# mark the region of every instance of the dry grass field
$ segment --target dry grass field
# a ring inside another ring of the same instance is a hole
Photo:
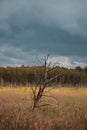
[[[1,86],[0,91],[0,130],[87,130],[87,89],[84,88],[78,89],[77,90],[73,88],[60,88],[54,89],[48,93],[45,92],[46,94],[56,98],[56,99],[48,97],[43,97],[42,101],[43,103],[47,102],[51,104],[50,106],[46,106],[38,109],[33,112],[31,111],[32,105],[32,100],[31,91],[30,89],[25,87],[21,88],[2,88]]]

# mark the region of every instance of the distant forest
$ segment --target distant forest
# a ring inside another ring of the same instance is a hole
[[[21,67],[0,67],[0,86],[9,86],[7,85],[14,86],[26,86],[37,85],[41,82],[42,74],[43,76],[44,67],[42,66],[33,66],[31,67],[22,65]],[[49,67],[48,74],[48,79],[57,75],[60,75],[53,81],[52,81],[51,85],[54,84],[52,85],[66,86],[68,85],[73,86],[77,86],[82,87],[80,86],[87,87],[87,67],[83,68],[79,67],[79,66],[74,69],[70,69],[62,67],[57,66],[52,68]]]

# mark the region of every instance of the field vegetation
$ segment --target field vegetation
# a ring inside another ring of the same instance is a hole
[[[50,106],[45,106],[35,109],[34,113],[33,111],[32,113],[32,92],[30,88],[28,87],[22,87],[18,88],[12,87],[1,87],[0,90],[0,130],[87,130],[87,88],[78,88],[78,89],[71,87],[73,88],[55,88],[51,91],[48,90],[51,88],[46,88],[45,92],[48,96],[52,96],[50,97],[42,97],[41,102],[50,104]]]

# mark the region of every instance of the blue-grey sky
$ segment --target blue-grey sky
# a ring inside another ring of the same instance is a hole
[[[9,66],[23,65],[21,64],[28,65],[36,65],[37,63],[36,56],[40,57],[47,54],[47,53],[51,52],[51,59],[53,62],[58,61],[58,65],[68,67],[73,67],[78,66],[78,65],[82,67],[87,66],[87,0],[0,0],[0,66]]]

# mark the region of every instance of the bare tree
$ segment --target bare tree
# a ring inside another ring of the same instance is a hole
[[[43,96],[50,97],[52,96],[48,96],[44,94],[44,92],[47,87],[48,86],[52,85],[53,81],[58,77],[59,77],[60,74],[59,73],[55,76],[49,79],[48,78],[48,74],[50,70],[51,72],[54,68],[55,67],[51,67],[51,62],[52,64],[51,60],[49,63],[49,58],[50,54],[49,54],[45,56],[44,57],[43,62],[39,59],[38,59],[42,65],[43,69],[43,70],[42,74],[40,78],[40,82],[38,86],[34,87],[31,87],[33,95],[33,106],[32,110],[34,111],[36,107],[37,108],[42,106],[51,105],[49,104],[41,104],[40,101],[41,100]]]

